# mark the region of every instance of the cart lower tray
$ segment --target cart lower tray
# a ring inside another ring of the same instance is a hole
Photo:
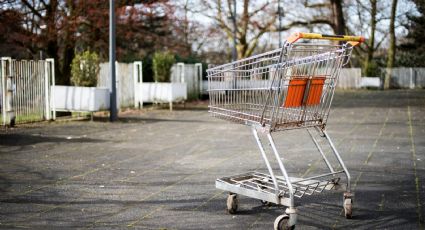
[[[250,172],[233,176],[220,178],[216,180],[216,188],[242,195],[254,198],[273,203],[289,206],[290,204],[289,191],[287,183],[283,177],[277,176],[276,178],[278,185],[278,190],[277,192],[270,175],[258,172]],[[345,171],[339,171],[331,174],[325,174],[321,177],[305,178],[301,178],[289,177],[294,191],[294,196],[300,198],[305,195],[311,195],[315,193],[320,193],[325,190],[331,190],[337,185],[340,179],[337,175]]]

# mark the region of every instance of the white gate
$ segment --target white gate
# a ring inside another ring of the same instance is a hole
[[[1,123],[4,125],[12,125],[15,123],[22,123],[46,120],[54,119],[54,112],[51,108],[51,85],[54,85],[54,60],[50,59],[37,61],[31,60],[15,60],[7,57],[1,58],[0,82],[1,108]]]

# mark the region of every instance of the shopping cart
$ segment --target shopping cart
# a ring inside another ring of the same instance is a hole
[[[238,206],[238,194],[258,199],[265,203],[273,203],[286,206],[285,214],[278,216],[274,223],[274,229],[294,229],[297,219],[294,199],[332,189],[340,182],[341,175],[345,175],[347,184],[343,199],[343,206],[346,218],[351,218],[353,198],[350,188],[350,175],[338,152],[325,129],[335,88],[341,68],[349,62],[353,47],[364,41],[364,37],[354,36],[326,35],[307,33],[294,33],[284,44],[282,48],[208,69],[209,112],[215,117],[251,126],[252,131],[266,165],[268,173],[252,172],[216,179],[216,187],[229,192],[227,200],[227,209],[229,213],[236,213]],[[289,177],[283,160],[277,150],[271,132],[305,128],[330,171],[327,173],[306,178],[299,178]],[[336,159],[337,165],[332,165],[326,156],[319,142],[312,131],[318,132],[328,143]],[[258,134],[264,134],[270,145],[272,153],[280,169],[279,176],[273,169],[268,158],[264,147]],[[308,39],[335,40],[340,41],[340,45],[313,43],[294,43],[301,38]]]

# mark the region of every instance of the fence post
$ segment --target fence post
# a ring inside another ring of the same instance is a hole
[[[45,118],[46,120],[50,120],[50,100],[49,89],[50,85],[49,74],[50,69],[48,65],[50,64],[46,61],[44,63],[45,72],[44,70],[44,83],[45,93],[44,97],[45,101],[45,112],[44,110]]]
[[[15,115],[13,105],[13,96],[14,90],[13,75],[12,77],[10,70],[9,73],[6,77],[6,100],[5,109],[7,116],[7,124],[11,126],[12,128],[15,124]]]
[[[51,119],[54,120],[56,120],[56,115],[55,96],[55,64],[54,59],[50,58],[46,59],[45,65],[50,67],[46,73],[49,82],[48,83],[48,90],[50,93],[50,98],[48,98],[49,102],[49,108],[48,112],[49,116],[52,115]]]
[[[3,125],[6,125],[6,121],[8,120],[7,115],[8,105],[7,107],[8,102],[7,93],[7,77],[11,72],[11,58],[9,57],[2,57],[1,60],[1,84],[2,90],[1,88],[2,94],[2,117]],[[9,67],[9,71],[8,72],[7,67]]]
[[[409,87],[410,89],[414,89],[415,87],[415,81],[414,76],[415,78],[413,68],[409,68],[410,72],[410,83]]]
[[[198,78],[198,86],[199,84],[198,93],[198,98],[200,98],[202,93],[202,76],[203,72],[202,67],[202,63],[196,63],[195,66],[197,72]]]
[[[179,81],[182,83],[186,82],[185,81],[185,64],[180,62],[181,63],[177,63],[177,69],[179,69],[179,79],[180,77]]]
[[[143,108],[143,100],[140,92],[142,88],[141,85],[143,81],[142,65],[142,61],[137,61],[133,63],[133,68],[134,88],[134,104],[135,108]]]
[[[0,93],[1,105],[0,103],[1,111],[2,121],[2,125],[5,125],[5,111],[4,107],[5,103],[5,95],[4,78],[5,74],[4,67],[5,69],[4,61],[5,63],[3,56],[0,60]]]

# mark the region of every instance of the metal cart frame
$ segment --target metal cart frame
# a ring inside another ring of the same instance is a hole
[[[351,179],[350,174],[325,128],[341,67],[349,62],[353,47],[364,41],[364,37],[354,36],[324,35],[308,33],[294,33],[284,44],[282,48],[219,66],[208,69],[208,90],[210,98],[209,112],[215,117],[250,126],[269,174],[257,172],[250,172],[232,176],[216,179],[216,188],[228,191],[227,206],[228,213],[236,213],[238,206],[237,194],[259,199],[264,203],[272,203],[287,206],[286,212],[275,219],[274,229],[293,229],[297,221],[297,212],[295,206],[295,197],[299,198],[332,189],[340,180],[340,175],[345,175],[347,185],[343,196],[344,200],[343,204],[346,218],[351,218],[353,198],[351,191]],[[306,129],[329,170],[327,173],[305,178],[295,178],[288,175],[285,165],[276,147],[272,134],[274,132],[301,128]],[[317,132],[327,141],[339,165],[342,170],[335,170],[311,131]],[[279,168],[279,174],[275,173],[267,156],[264,145],[259,137],[259,133],[265,134]],[[329,44],[307,43],[294,44],[299,38],[344,41],[347,43],[335,45]]]

